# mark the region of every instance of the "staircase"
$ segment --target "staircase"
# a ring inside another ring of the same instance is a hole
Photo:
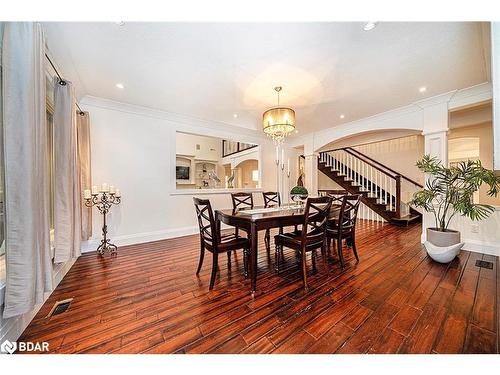
[[[345,147],[321,152],[318,161],[318,169],[344,189],[350,194],[361,194],[361,200],[366,208],[376,214],[372,217],[377,217],[396,225],[409,225],[409,223],[421,220],[422,215],[407,204],[414,192],[423,186],[417,182],[399,173],[351,147]]]

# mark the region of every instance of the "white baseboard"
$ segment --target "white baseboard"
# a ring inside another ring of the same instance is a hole
[[[7,340],[12,341],[16,341],[32,320],[49,297],[52,292],[45,293],[43,302],[35,306],[33,310],[22,315],[6,319],[3,319],[0,315],[0,342]],[[70,260],[63,265],[58,267],[54,276],[54,290],[75,262],[76,258]]]
[[[199,233],[198,226],[190,226],[181,228],[161,230],[159,231],[139,233],[128,235],[117,236],[112,238],[113,243],[118,246],[123,246],[144,243],[161,240],[191,235]],[[95,251],[100,242],[99,237],[88,241],[82,241],[81,252],[84,253]]]
[[[474,252],[490,255],[496,256],[500,256],[500,243],[491,243],[480,241],[474,240],[470,240],[464,239],[465,244],[463,249]]]

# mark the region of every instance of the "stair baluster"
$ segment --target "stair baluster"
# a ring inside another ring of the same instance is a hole
[[[397,221],[396,219],[401,219],[401,179],[403,178],[415,186],[421,186],[416,182],[403,176],[356,150],[348,147],[334,150],[322,151],[318,160],[318,166],[322,172],[326,174],[350,193],[362,193],[362,206],[359,218],[372,221],[393,221],[397,223],[411,222],[416,216]],[[414,215],[415,210],[411,210]]]
[[[392,211],[393,206],[393,202],[392,198],[393,194],[392,182],[393,182],[391,178],[389,181],[389,210]]]

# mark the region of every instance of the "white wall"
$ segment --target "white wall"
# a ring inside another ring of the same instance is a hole
[[[343,190],[343,187],[342,187],[335,182],[329,177],[323,173],[324,172],[319,171],[318,176],[318,190]]]
[[[256,131],[185,119],[179,120],[167,113],[96,98],[86,97],[81,103],[82,108],[90,113],[91,123],[91,143],[92,175],[93,185],[105,182],[120,187],[122,194],[122,203],[112,208],[109,216],[108,225],[109,236],[118,245],[138,243],[195,233],[197,232],[197,224],[192,200],[192,196],[202,196],[211,200],[214,209],[232,207],[228,190],[183,191],[175,189],[175,173],[176,131],[212,136],[227,139],[260,144],[260,168],[263,184],[262,189],[255,189],[254,197],[256,204],[262,204],[261,190],[276,190],[276,179],[274,157],[275,153],[273,143]],[[82,251],[94,251],[100,238],[102,218],[95,209],[93,215],[93,238],[82,245]],[[296,158],[296,151],[288,149],[285,157]],[[291,181],[297,180],[295,168],[292,172]]]
[[[450,228],[457,230],[461,232],[461,238],[462,242],[465,242],[464,249],[493,255],[500,256],[500,208],[497,207],[490,217],[479,222],[470,220],[466,217],[460,216],[457,215],[450,224]]]
[[[180,155],[186,155],[195,157],[196,159],[212,161],[219,163],[222,156],[222,139],[211,137],[202,136],[178,132],[176,135],[176,153]],[[196,149],[196,145],[200,146],[199,150]]]
[[[354,148],[362,153],[367,155],[381,163],[414,180],[423,184],[423,175],[415,165],[417,160],[421,159],[424,155],[424,140],[422,135],[413,135],[400,138],[387,140],[356,146]]]

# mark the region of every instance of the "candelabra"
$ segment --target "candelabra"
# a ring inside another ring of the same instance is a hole
[[[90,198],[88,196],[88,192],[86,197],[84,197],[85,201],[85,206],[90,207],[96,206],[101,214],[103,215],[103,219],[102,236],[101,242],[96,251],[101,255],[103,255],[105,251],[109,251],[111,255],[116,254],[117,250],[117,246],[111,243],[107,236],[107,227],[106,216],[113,204],[118,205],[121,201],[121,197],[119,192],[110,191],[112,192],[104,191],[97,192],[93,191]]]
[[[282,159],[281,168],[281,184],[280,195],[282,198],[283,200],[284,194],[284,184],[285,186],[284,178],[284,162]],[[282,204],[283,206],[283,201]]]
[[[280,162],[279,153],[280,148],[278,144],[276,147],[276,157],[275,161],[276,165],[276,186],[277,192],[283,199],[285,191],[285,176],[284,178],[285,170],[285,155],[283,146],[281,149],[281,160]],[[290,176],[290,158],[287,161],[287,170],[286,174],[288,179],[288,189],[290,184],[289,182]],[[282,205],[284,205],[284,201],[281,201]],[[288,198],[287,201],[288,204]]]
[[[287,204],[289,207],[290,203],[290,193],[289,195],[290,189],[290,177],[291,173],[289,168],[287,171]]]
[[[275,159],[276,165],[276,191],[279,195],[280,193],[280,186],[279,167],[280,162],[279,157],[279,149],[277,145],[276,150],[276,161]]]

